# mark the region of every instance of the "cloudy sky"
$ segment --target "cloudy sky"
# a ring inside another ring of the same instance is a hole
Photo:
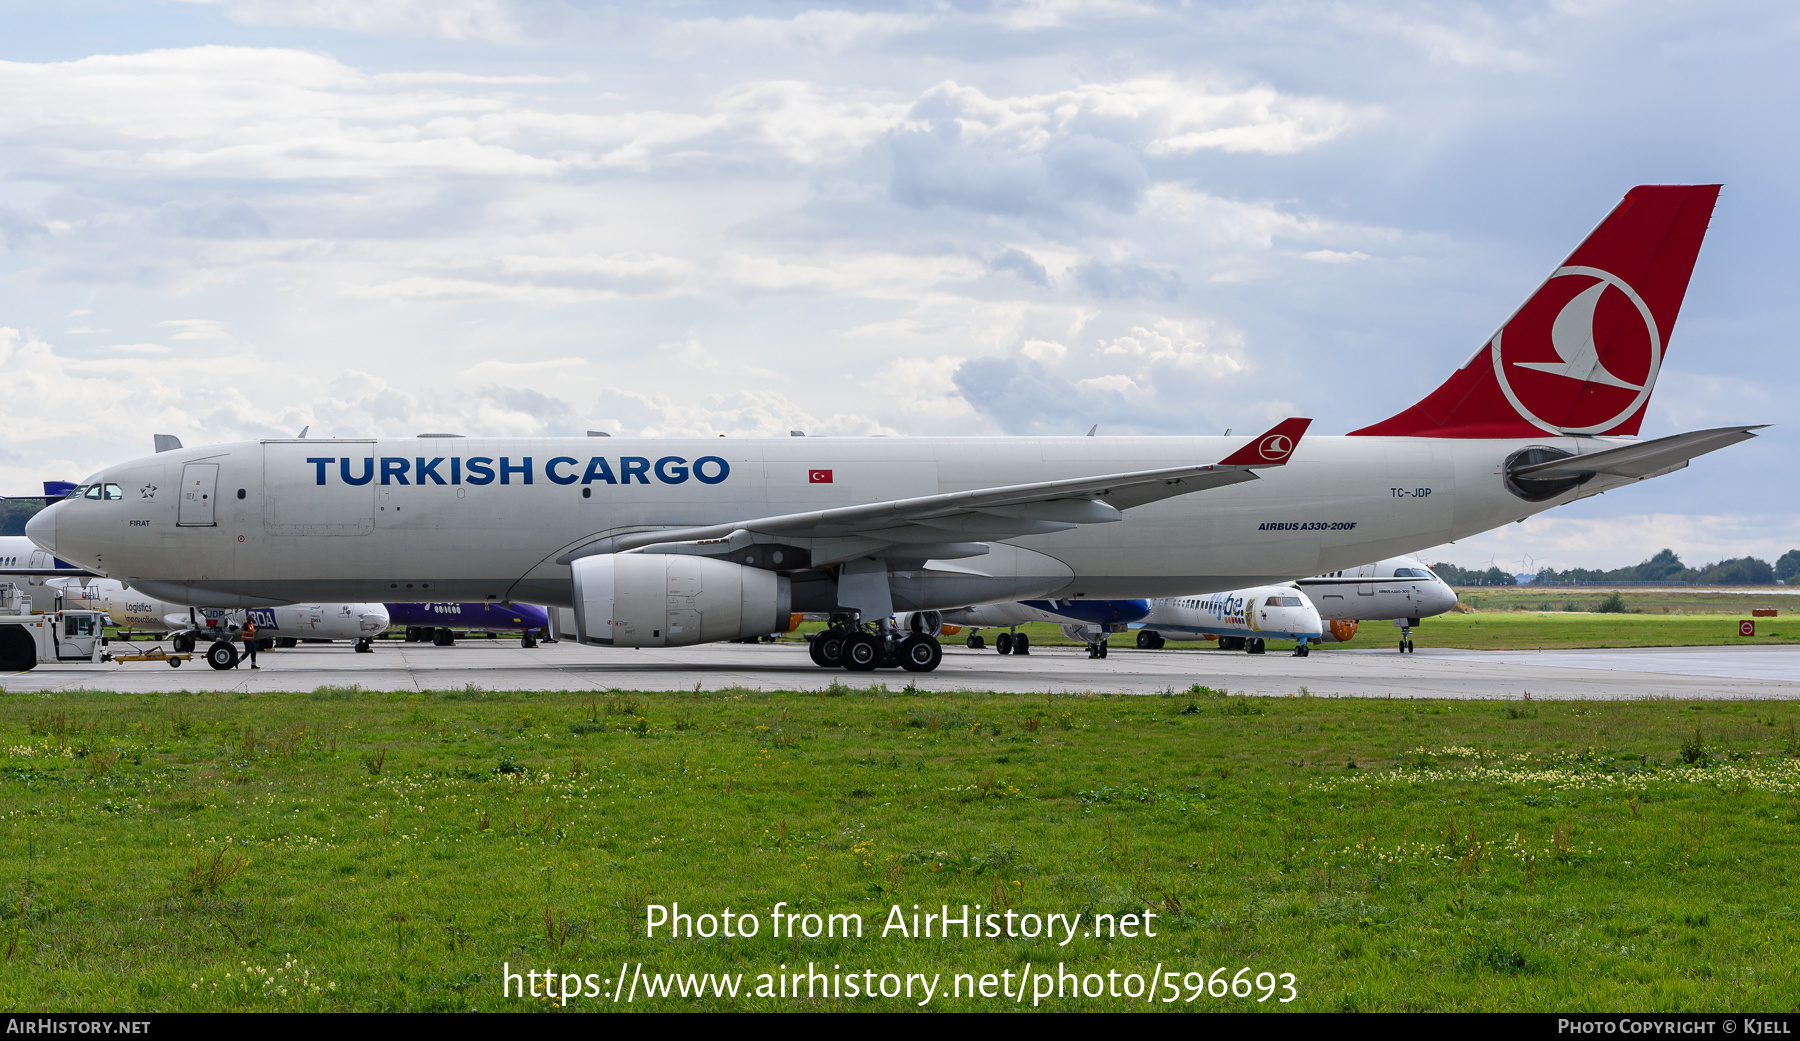
[[[1152,2],[1105,0],[881,3],[576,3],[563,0],[238,0],[0,5],[0,491],[22,491],[148,451],[153,432],[195,443],[260,436],[458,433],[958,434],[1243,432],[1297,413],[1335,434],[1397,412],[1442,382],[1633,183],[1726,183],[1645,427],[1646,436],[1733,422],[1779,423],[1768,435],[1691,467],[1432,554],[1462,564],[1620,566],[1671,545],[1691,562],[1800,547],[1797,321],[1800,9],[1789,3]]]

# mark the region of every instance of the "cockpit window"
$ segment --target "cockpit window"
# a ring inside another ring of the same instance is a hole
[[[110,483],[104,484],[104,498],[108,500],[119,500],[123,499],[121,487],[118,484]]]
[[[1279,597],[1271,597],[1268,601],[1268,606],[1293,607],[1298,607],[1302,606],[1301,598],[1294,596],[1281,596]]]
[[[1431,576],[1423,569],[1401,567],[1396,569],[1395,574],[1395,578],[1427,578]]]
[[[83,486],[77,490],[77,494],[81,497],[89,499],[100,499],[102,495],[103,489],[101,485],[95,485]]]

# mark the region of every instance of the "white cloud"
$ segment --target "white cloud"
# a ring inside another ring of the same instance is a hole
[[[1520,572],[1527,561],[1532,572],[1548,566],[1562,571],[1574,568],[1612,569],[1638,564],[1665,548],[1673,549],[1686,565],[1694,567],[1724,559],[1753,555],[1771,563],[1788,551],[1800,547],[1800,521],[1791,515],[1773,516],[1657,513],[1601,518],[1574,518],[1544,514],[1426,552],[1431,561],[1444,560],[1464,567],[1487,566],[1490,558],[1506,572]]]
[[[228,340],[232,338],[224,331],[224,323],[216,320],[198,319],[174,319],[161,322],[161,326],[179,330],[171,335],[172,340]]]
[[[514,5],[503,0],[182,0],[189,3],[215,4],[223,8],[232,20],[252,25],[316,27],[363,33],[390,34],[498,42],[517,42],[526,35],[514,15]]]
[[[1301,257],[1306,260],[1324,263],[1340,264],[1373,259],[1371,255],[1360,251],[1352,251],[1348,252],[1324,249],[1302,252]]]
[[[1188,323],[1164,318],[1151,327],[1137,326],[1127,335],[1100,341],[1099,355],[1129,360],[1145,377],[1152,377],[1157,369],[1167,367],[1192,371],[1213,379],[1228,377],[1247,371],[1249,367],[1241,355],[1241,338],[1235,333],[1222,333],[1211,328],[1195,329]]]

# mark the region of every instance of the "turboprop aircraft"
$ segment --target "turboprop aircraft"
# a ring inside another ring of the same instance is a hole
[[[915,671],[937,666],[936,638],[895,632],[886,620],[897,610],[930,610],[1006,600],[1191,596],[1313,575],[1460,539],[1573,501],[1682,468],[1693,458],[1754,436],[1748,424],[1636,440],[1719,189],[1710,185],[1636,187],[1444,384],[1411,408],[1343,436],[1302,438],[1309,421],[1292,418],[1256,437],[781,438],[759,439],[607,438],[603,455],[589,438],[283,439],[183,448],[110,466],[84,483],[120,486],[122,498],[65,498],[29,520],[26,533],[43,549],[163,599],[230,608],[319,601],[518,601],[573,608],[581,643],[658,648],[777,632],[791,612],[832,612],[848,668],[870,670],[893,652]]]
[[[1265,639],[1296,641],[1295,656],[1308,657],[1311,644],[1321,640],[1324,627],[1316,607],[1292,584],[1261,586],[1208,595],[1157,599],[1139,631],[1138,646],[1153,649],[1161,647],[1165,640],[1216,638],[1222,650],[1244,650],[1254,655],[1265,653]]]
[[[1090,659],[1108,657],[1108,636],[1141,625],[1137,642],[1140,648],[1159,648],[1166,639],[1218,638],[1221,647],[1263,654],[1265,639],[1295,640],[1297,656],[1307,656],[1309,644],[1322,639],[1322,624],[1317,611],[1292,584],[1251,587],[1203,596],[1141,600],[1087,600],[1031,601],[976,606],[940,612],[941,622],[977,630],[986,627],[1014,627],[1032,622],[1059,623],[1066,638],[1085,642]],[[1027,634],[1001,632],[995,642],[999,653],[1025,653],[1029,645]],[[966,646],[977,649],[985,645],[979,632],[971,632]]]

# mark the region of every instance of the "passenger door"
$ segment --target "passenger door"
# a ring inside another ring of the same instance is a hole
[[[219,467],[218,463],[191,463],[183,465],[181,493],[178,508],[178,526],[215,526],[216,489]]]

